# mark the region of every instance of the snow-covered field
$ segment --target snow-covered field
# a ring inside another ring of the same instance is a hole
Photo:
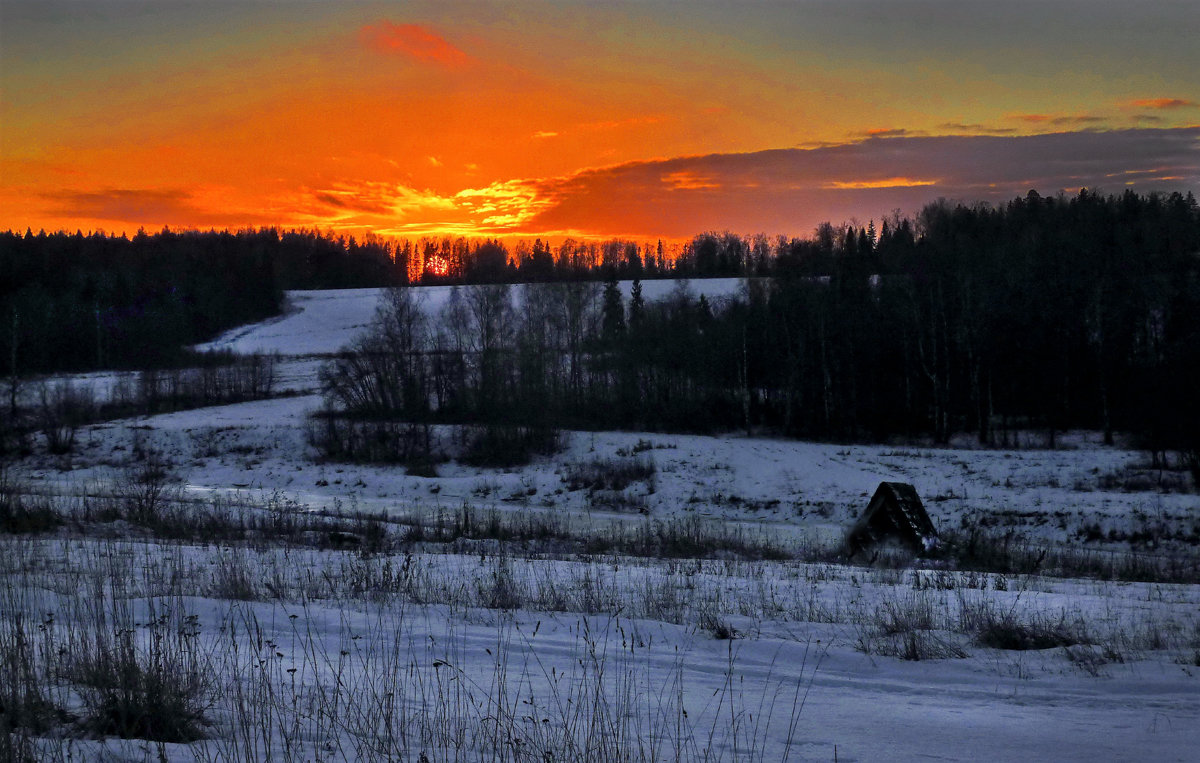
[[[284,356],[332,354],[346,345],[369,324],[373,318],[381,289],[347,289],[316,291],[292,291],[288,296],[290,308],[281,318],[229,331],[212,342],[198,346],[202,350],[229,350],[240,353],[278,353]],[[709,300],[735,295],[743,288],[744,278],[718,278],[681,281],[653,280],[642,282],[643,297],[647,302],[666,298],[674,289],[685,288],[696,298],[704,294]],[[450,298],[452,286],[415,287],[428,312],[439,313]],[[527,288],[540,289],[546,287],[515,285],[510,287],[515,303],[519,305]],[[626,300],[630,297],[633,281],[620,281],[619,285]],[[589,284],[598,294],[601,284]]]
[[[568,432],[563,453],[511,471],[439,464],[436,476],[409,476],[400,468],[319,462],[306,441],[307,414],[321,404],[314,392],[321,355],[337,351],[371,320],[377,291],[295,292],[288,316],[223,335],[209,348],[282,354],[290,397],[98,424],[80,433],[75,452],[62,457],[36,452],[16,467],[29,490],[77,507],[115,492],[136,453],[158,452],[184,509],[250,504],[272,511],[380,515],[392,532],[453,520],[463,510],[565,527],[564,537],[723,527],[765,543],[798,550],[794,560],[744,559],[730,550],[707,560],[582,553],[580,545],[471,539],[389,545],[384,553],[262,544],[166,542],[122,519],[82,538],[70,531],[37,540],[1,538],[0,640],[11,654],[15,621],[36,632],[41,655],[114,638],[125,621],[137,655],[153,656],[158,635],[189,630],[165,661],[177,673],[205,677],[204,739],[187,744],[50,736],[32,743],[40,757],[206,760],[316,759],[497,760],[1193,760],[1200,743],[1200,585],[843,565],[826,557],[881,480],[912,482],[939,529],[1016,533],[1033,548],[1194,560],[1200,529],[1200,501],[1195,493],[1162,490],[1138,451],[1102,445],[1094,433],[1071,433],[1051,452],[1032,437],[1021,450],[809,443],[767,438],[612,432]],[[47,700],[83,718],[92,701],[76,670],[42,667]],[[590,489],[577,476],[596,463],[638,464],[641,476],[621,491]],[[692,291],[716,298],[741,288],[730,281],[692,281]],[[646,298],[660,298],[677,285],[647,281]],[[429,310],[444,302],[449,289],[425,288]]]
[[[451,462],[437,467],[437,477],[410,476],[398,467],[322,462],[307,444],[308,415],[320,407],[320,396],[303,395],[106,423],[81,433],[77,452],[69,457],[42,457],[29,460],[30,478],[56,492],[78,493],[109,477],[114,466],[122,463],[135,439],[162,451],[189,492],[200,497],[218,492],[263,496],[279,491],[314,509],[346,507],[398,516],[428,507],[454,509],[465,503],[480,507],[518,508],[597,515],[648,512],[652,517],[697,516],[766,524],[783,531],[837,537],[863,508],[880,481],[908,481],[916,487],[938,528],[958,528],[968,524],[1019,530],[1045,542],[1081,542],[1086,538],[1102,547],[1124,549],[1126,535],[1148,533],[1164,548],[1193,544],[1200,531],[1200,513],[1195,493],[1155,491],[1155,473],[1138,469],[1146,457],[1134,451],[1102,446],[1095,433],[1072,433],[1058,450],[1033,449],[1012,451],[880,445],[839,445],[731,435],[715,437],[653,433],[567,432],[563,452],[520,469],[480,469]],[[654,475],[617,493],[570,488],[572,468],[598,461],[650,463]],[[1145,490],[1128,491],[1121,485],[1137,476],[1146,480]]]

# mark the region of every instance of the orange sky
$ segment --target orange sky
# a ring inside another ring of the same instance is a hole
[[[302,226],[397,235],[429,234],[680,237],[709,229],[806,235],[820,221],[877,218],[940,197],[999,200],[1035,188],[1046,194],[1088,186],[1107,191],[1200,189],[1200,54],[1195,39],[1200,13],[1193,3],[800,2],[763,4],[641,3],[275,3],[33,2],[5,0],[0,12],[0,228],[128,231],[172,227]]]

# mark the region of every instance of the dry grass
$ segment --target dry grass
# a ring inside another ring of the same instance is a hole
[[[0,537],[0,694],[6,727],[0,754],[15,760],[85,754],[90,737],[129,737],[155,744],[186,744],[198,760],[324,759],[531,760],[764,760],[780,752],[765,741],[786,727],[785,755],[798,738],[805,685],[792,683],[747,696],[732,680],[711,688],[715,713],[685,706],[683,655],[635,635],[640,622],[667,624],[729,649],[728,677],[737,671],[737,650],[760,639],[760,623],[826,624],[847,643],[869,654],[904,660],[962,659],[979,650],[1049,650],[1074,670],[1097,676],[1146,651],[1167,652],[1187,666],[1200,648],[1200,623],[1138,612],[1101,621],[1077,611],[1045,607],[1033,593],[1049,579],[1010,571],[874,569],[796,560],[817,555],[812,549],[702,520],[585,522],[538,512],[432,512],[399,529],[376,517],[315,517],[276,497],[260,505],[188,504],[171,497],[146,501],[118,490],[96,498],[126,523],[140,517],[146,534],[134,542],[94,537],[106,527],[96,506],[52,507],[68,519],[69,534]],[[572,622],[567,662],[543,662],[544,623]],[[481,622],[494,629],[486,660],[478,659]],[[647,664],[666,660],[678,667],[651,680]],[[169,480],[167,468],[134,481]],[[999,554],[1009,570],[1019,545]]]

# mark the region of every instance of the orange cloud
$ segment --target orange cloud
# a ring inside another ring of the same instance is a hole
[[[43,198],[52,203],[51,214],[62,217],[80,217],[102,220],[154,221],[190,216],[197,212],[190,193],[180,190],[111,189],[97,192],[63,191],[43,194]]]
[[[738,154],[716,154],[631,163],[583,171],[567,177],[531,181],[525,187],[542,208],[512,232],[528,235],[570,230],[584,234],[683,237],[708,229],[804,233],[823,220],[869,219],[898,208],[912,213],[937,196],[966,201],[1002,201],[1035,188],[1047,194],[1082,187],[1106,189],[1118,176],[1144,190],[1178,190],[1200,181],[1200,127],[1193,128],[1063,132],[1028,136],[953,136],[870,139],[809,149],[780,149]],[[704,193],[680,193],[674,179],[708,185]]]
[[[1192,108],[1199,106],[1198,102],[1176,98],[1153,98],[1151,99],[1138,99],[1129,102],[1129,105],[1138,108],[1161,109],[1169,109]]]
[[[404,55],[422,62],[431,63],[450,69],[460,69],[469,65],[472,61],[471,57],[428,28],[417,24],[395,24],[386,20],[381,20],[375,24],[362,26],[359,33],[360,40],[369,47],[383,53]]]
[[[72,220],[77,224],[82,220],[155,226],[168,225],[179,227],[236,227],[242,225],[263,225],[276,224],[279,219],[268,212],[233,209],[219,192],[209,189],[208,193],[187,191],[179,189],[102,189],[98,190],[63,190],[39,194],[40,199],[46,204],[45,213],[54,218]]]
[[[465,189],[455,194],[453,202],[459,211],[477,221],[478,229],[482,232],[502,231],[523,226],[553,203],[539,187],[538,181],[528,180],[511,180],[493,183],[485,188]]]
[[[950,131],[954,134],[981,135],[1008,135],[1016,132],[1016,128],[991,126],[978,123],[950,122],[939,124],[938,129]]]
[[[711,190],[718,189],[722,186],[710,177],[688,171],[676,171],[662,175],[661,180],[673,190]]]
[[[825,188],[841,190],[855,190],[889,188],[899,188],[936,185],[937,180],[923,180],[904,177],[893,177],[875,180],[851,181],[833,181],[825,185]]]
[[[1034,114],[1010,114],[1007,118],[1021,121],[1032,124],[1046,124],[1056,126],[1066,126],[1070,125],[1077,126],[1096,124],[1106,121],[1104,117],[1096,115],[1060,115]]]
[[[383,182],[361,181],[334,183],[332,187],[311,191],[308,213],[318,219],[340,219],[344,221],[360,215],[387,216],[393,218],[402,218],[420,211],[453,209],[455,204],[451,200],[428,190],[420,190],[403,185]]]
[[[661,236],[680,239],[705,229],[805,233],[822,220],[869,219],[898,208],[911,213],[933,198],[1001,201],[1034,188],[1047,194],[1066,189],[1136,186],[1140,190],[1175,190],[1200,184],[1200,127],[1185,128],[1063,132],[1025,136],[960,136],[872,138],[814,148],[699,155],[618,164],[566,174],[428,187],[412,177],[399,182],[352,179],[352,175],[262,197],[238,196],[236,188],[198,187],[191,191],[172,189],[76,189],[37,194],[45,213],[56,219],[123,223],[127,226],[222,227],[257,224],[310,225],[345,231],[373,231],[386,235],[457,234],[483,236]]]

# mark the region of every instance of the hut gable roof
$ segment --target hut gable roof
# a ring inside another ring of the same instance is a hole
[[[847,541],[852,554],[867,546],[891,539],[899,540],[919,551],[929,551],[937,545],[938,535],[914,486],[908,483],[892,482],[881,482],[865,511],[848,534]]]

